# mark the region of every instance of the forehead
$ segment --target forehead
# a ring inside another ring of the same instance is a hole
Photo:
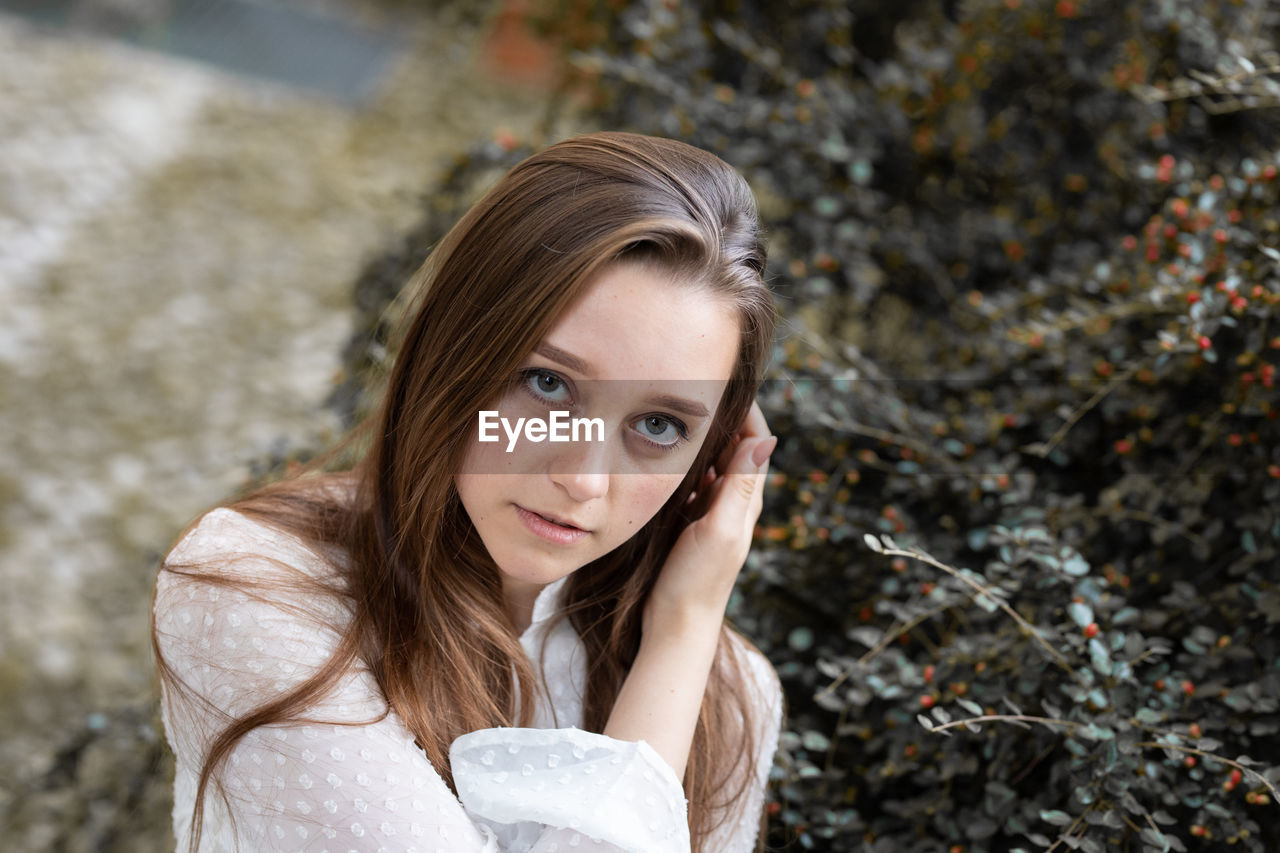
[[[577,358],[577,372],[590,379],[669,381],[727,381],[732,374],[739,348],[739,322],[736,310],[728,298],[692,284],[674,281],[670,275],[639,264],[612,264],[595,277],[582,297],[562,315],[543,342],[543,354],[552,349]]]

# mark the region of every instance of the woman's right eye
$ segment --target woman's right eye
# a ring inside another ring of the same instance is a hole
[[[568,386],[564,379],[554,372],[542,369],[531,369],[523,372],[524,386],[529,393],[537,399],[547,404],[570,404],[572,401]]]

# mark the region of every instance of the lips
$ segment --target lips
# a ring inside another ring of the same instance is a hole
[[[532,510],[527,510],[549,522],[556,524],[567,529],[578,530],[587,532],[586,528],[553,514]]]

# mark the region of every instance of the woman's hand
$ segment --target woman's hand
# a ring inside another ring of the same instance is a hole
[[[776,443],[758,406],[754,403],[743,425],[699,486],[690,507],[694,520],[682,531],[663,566],[645,605],[640,649],[618,695],[603,734],[622,740],[645,740],[672,768],[678,779],[683,777],[706,686],[721,635],[725,609],[736,578],[746,558],[760,511],[769,455]]]
[[[758,404],[753,403],[744,423],[710,469],[691,499],[694,519],[679,536],[648,598],[643,619],[646,633],[655,625],[669,623],[684,624],[691,620],[720,624],[735,580],[748,554],[756,521],[760,515],[770,455],[778,440],[768,432],[768,426]]]

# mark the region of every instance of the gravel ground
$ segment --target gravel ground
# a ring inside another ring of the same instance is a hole
[[[373,98],[356,109],[103,40],[40,29],[0,14],[0,521],[0,815],[0,850],[168,850],[168,756],[155,737],[147,606],[158,557],[191,518],[243,482],[253,461],[284,446],[320,442],[338,427],[322,404],[335,379],[340,351],[351,328],[350,287],[363,263],[413,224],[422,198],[450,154],[501,129],[531,137],[545,115],[544,97],[508,88],[476,71],[477,16],[454,17],[448,8],[412,19],[408,43]]]

